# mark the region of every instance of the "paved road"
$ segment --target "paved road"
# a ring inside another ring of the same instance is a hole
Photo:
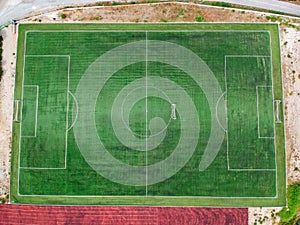
[[[23,17],[37,10],[41,10],[58,6],[85,3],[98,2],[102,0],[0,0],[0,27],[8,23],[13,19],[18,19]],[[225,2],[244,5],[254,7],[270,10],[278,11],[300,16],[300,6],[292,4],[285,2],[281,2],[277,0],[221,0]],[[119,1],[117,0],[111,0],[114,1]]]
[[[223,2],[248,6],[253,7],[270,10],[287,13],[290,14],[298,16],[300,16],[300,5],[297,5],[286,2],[282,2],[277,0],[220,0]]]
[[[89,3],[98,2],[102,0],[0,0],[0,27],[8,23],[13,19],[19,19],[35,11],[40,10],[48,9],[59,6],[75,4]]]

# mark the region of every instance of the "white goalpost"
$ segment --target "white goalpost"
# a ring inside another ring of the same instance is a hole
[[[176,120],[176,104],[172,103],[171,106],[171,111],[172,109],[171,115],[171,119]]]

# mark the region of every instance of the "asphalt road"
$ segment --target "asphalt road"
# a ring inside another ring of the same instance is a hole
[[[89,3],[98,2],[102,0],[0,0],[0,27],[7,24],[8,23],[13,19],[20,19],[33,12],[39,10],[49,9],[55,7],[59,6],[76,4]]]
[[[0,27],[9,23],[13,19],[19,19],[37,10],[43,10],[48,8],[52,8],[57,6],[66,5],[97,2],[101,0],[0,0]],[[281,2],[277,0],[221,0],[224,2],[232,3],[270,10],[272,10],[300,16],[300,6],[285,2]],[[114,1],[119,1],[117,0],[111,0]]]
[[[276,0],[220,0],[223,2],[248,6],[253,7],[270,10],[287,13],[290,14],[298,16],[300,16],[300,5],[297,5],[286,2],[284,2]]]

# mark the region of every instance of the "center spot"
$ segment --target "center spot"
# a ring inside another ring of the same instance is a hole
[[[122,117],[124,125],[128,125],[127,129],[131,132],[137,137],[142,138],[150,138],[156,135],[158,135],[167,130],[168,127],[171,121],[170,119],[171,115],[171,104],[166,100],[159,97],[151,96],[146,97],[148,98],[143,98],[138,101],[131,107],[129,117],[129,124],[126,124],[126,115],[123,113]],[[123,112],[126,112],[125,108],[130,106],[128,104],[123,104],[124,109]],[[158,91],[156,88],[152,90]],[[130,98],[130,96],[127,97]]]

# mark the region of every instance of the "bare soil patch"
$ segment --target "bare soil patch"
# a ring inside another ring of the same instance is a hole
[[[13,32],[13,28],[11,25],[10,27],[3,29],[0,34],[4,37],[3,48],[3,58],[2,63],[3,73],[2,78],[0,84],[0,160],[0,195],[2,198],[9,193],[9,184],[10,162],[11,147],[12,129],[12,121],[13,101],[14,79],[15,72],[16,46],[17,39],[15,34]]]

